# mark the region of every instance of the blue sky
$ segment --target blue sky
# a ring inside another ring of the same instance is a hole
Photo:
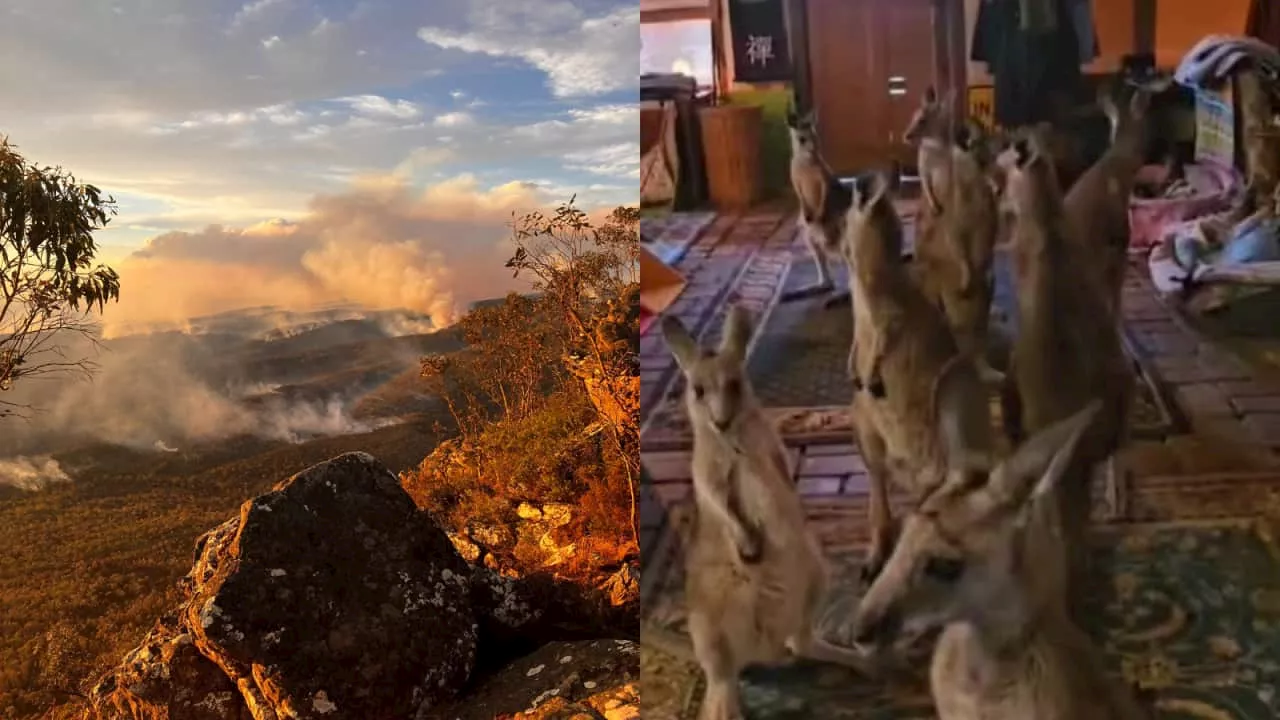
[[[126,265],[161,234],[168,239],[145,254],[153,267],[162,260],[214,262],[286,279],[322,300],[349,299],[316,257],[360,263],[398,248],[423,263],[460,262],[459,246],[487,254],[511,213],[566,199],[575,192],[585,206],[633,205],[638,195],[638,4],[633,0],[358,0],[102,0],[8,0],[0,11],[0,86],[5,88],[3,131],[31,161],[64,167],[117,197],[121,214],[100,237],[106,258]],[[201,243],[219,243],[228,231],[275,244],[286,234],[298,249],[296,267],[254,267],[253,242],[222,258]],[[423,274],[448,274],[424,264]],[[340,206],[348,215],[325,215]],[[190,308],[219,305],[211,299]]]

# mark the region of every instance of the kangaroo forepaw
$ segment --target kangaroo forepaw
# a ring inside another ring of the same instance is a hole
[[[846,304],[850,304],[852,300],[850,291],[842,291],[834,294],[827,298],[823,304],[824,309],[832,309]]]
[[[871,541],[869,546],[861,569],[860,576],[864,589],[869,587],[880,574],[887,562],[896,542],[897,533],[896,524],[891,519],[885,527],[879,530],[873,529]]]
[[[864,591],[871,586],[884,568],[887,561],[887,557],[884,553],[873,550],[867,553],[868,554],[862,565],[859,576],[860,582]]]
[[[763,556],[764,544],[763,535],[758,529],[747,527],[737,546],[740,560],[746,565],[753,565],[759,563]]]
[[[826,294],[831,291],[832,286],[828,284],[820,284],[813,286],[793,291],[782,294],[779,299],[780,302],[790,302],[814,297]]]

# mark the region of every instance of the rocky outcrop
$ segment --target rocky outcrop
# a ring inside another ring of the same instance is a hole
[[[504,668],[471,691],[464,700],[442,710],[441,716],[457,720],[490,720],[503,717],[574,718],[585,720],[638,718],[638,646],[633,640],[607,640],[550,643]]]
[[[180,630],[177,615],[171,615],[160,620],[138,648],[129,653],[119,667],[93,690],[97,706],[91,717],[113,718],[118,717],[151,720],[252,720],[252,716],[240,698],[238,688],[217,665],[200,653],[191,635]]]
[[[198,539],[194,567],[183,581],[184,598],[179,608],[159,621],[145,640],[92,690],[86,719],[131,718],[150,720],[255,720],[376,718],[416,720],[435,717],[487,672],[568,633],[563,620],[579,612],[553,580],[515,580],[465,563],[444,531],[404,493],[396,477],[366,453],[350,453],[312,467],[242,505],[239,514]]]

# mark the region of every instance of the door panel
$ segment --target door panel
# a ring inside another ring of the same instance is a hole
[[[867,169],[883,158],[886,130],[884,119],[884,85],[880,57],[880,44],[876,41],[875,2],[863,0],[808,0],[809,63],[814,107],[816,111],[824,156],[836,174],[849,174]]]
[[[932,0],[807,0],[809,63],[813,103],[817,112],[824,156],[837,174],[850,174],[876,168],[885,169],[895,160],[914,165],[915,152],[900,139],[924,89],[937,78],[938,59]],[[891,88],[905,88],[905,94],[890,94]]]
[[[916,150],[902,140],[902,136],[927,87],[936,84],[939,76],[938,37],[932,0],[878,0],[883,31],[879,34],[885,47],[885,84],[880,92],[886,93],[887,153],[890,158],[909,166],[915,166]],[[963,88],[957,88],[957,93],[963,94]]]

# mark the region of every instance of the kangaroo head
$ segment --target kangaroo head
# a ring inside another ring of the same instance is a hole
[[[953,116],[950,110],[954,96],[954,91],[950,91],[945,97],[940,97],[933,86],[929,86],[922,95],[920,103],[914,112],[903,134],[903,139],[910,143],[915,143],[926,138],[946,138],[949,134],[949,126]]]
[[[1004,184],[1001,201],[1002,210],[1008,212],[1015,221],[1044,220],[1054,216],[1062,201],[1062,194],[1053,160],[1048,148],[1045,133],[1034,129],[1025,132],[1014,138],[1010,146],[1001,156],[1000,163],[1004,172]]]
[[[1079,438],[1102,406],[1096,400],[1070,417],[1039,431],[1000,463],[965,447],[963,418],[972,411],[958,405],[974,401],[963,394],[941,392],[938,400],[939,434],[948,446],[948,479],[905,518],[899,537],[889,560],[861,600],[854,622],[853,640],[865,649],[904,645],[953,621],[1000,618],[1028,602],[1027,573],[1061,574],[1065,559],[1060,544],[1047,543],[1061,552],[1052,557],[1026,557],[1025,530],[1052,521],[1048,497],[1069,464]]]
[[[786,122],[792,146],[793,155],[810,155],[817,152],[818,138],[816,111],[811,110],[803,115],[797,115],[793,108],[789,107],[787,111]]]
[[[855,268],[859,265],[858,257],[870,257],[874,263],[883,258],[896,262],[901,258],[903,242],[903,229],[891,196],[891,180],[882,173],[877,172],[857,177],[853,184],[850,203],[846,215],[843,249]]]
[[[661,327],[664,337],[685,377],[685,395],[690,419],[695,425],[713,429],[723,435],[732,432],[741,419],[756,406],[745,368],[746,353],[753,334],[753,320],[746,309],[736,305],[729,309],[724,326],[721,341],[717,349],[701,348],[678,319],[672,316],[664,317]]]
[[[1172,83],[1172,78],[1162,77],[1138,85],[1130,96],[1129,102],[1122,107],[1117,100],[1118,91],[1114,85],[1105,84],[1099,89],[1098,103],[1110,122],[1112,144],[1120,142],[1135,146],[1137,152],[1145,153],[1149,132],[1148,112],[1152,98],[1168,89]]]

